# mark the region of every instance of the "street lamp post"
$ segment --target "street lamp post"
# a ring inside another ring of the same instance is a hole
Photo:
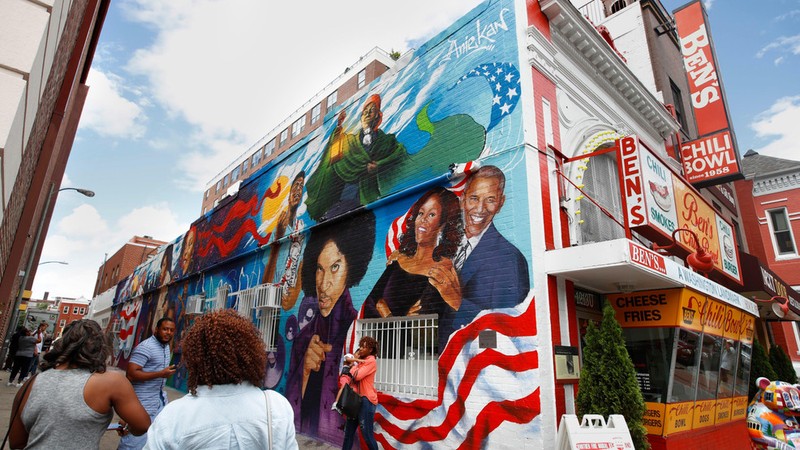
[[[67,190],[73,190],[78,192],[87,197],[93,197],[96,193],[87,189],[69,187],[59,189],[55,192],[55,186],[51,184],[44,207],[42,211],[33,243],[26,265],[26,269],[22,275],[23,278],[16,298],[11,320],[7,328],[6,337],[10,336],[10,331],[15,329],[19,314],[19,309],[32,267],[34,259],[34,254],[38,246],[53,196],[55,193]],[[6,340],[0,360],[4,360],[8,349],[8,345],[10,341]],[[66,262],[60,261],[47,261],[41,264],[50,263],[68,264]]]

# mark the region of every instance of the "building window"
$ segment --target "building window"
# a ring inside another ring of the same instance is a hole
[[[260,148],[252,155],[251,160],[251,164],[253,168],[257,167],[261,159],[262,149],[263,148]]]
[[[229,183],[230,178],[230,174],[226,174],[224,178],[223,179],[223,188],[227,187]]]
[[[685,113],[684,108],[681,91],[670,78],[670,85],[672,93],[672,100],[676,115],[676,119],[683,129],[687,128]]]
[[[337,95],[338,91],[334,91],[334,92],[330,94],[327,98],[327,101],[326,106],[328,110],[337,102]]]
[[[218,193],[222,187],[222,180],[218,180],[217,184],[216,185],[216,192]]]
[[[65,319],[61,319],[59,323],[59,327],[62,328],[65,326],[66,322],[66,320]]]
[[[627,6],[626,1],[624,0],[618,0],[613,3],[611,7],[611,14],[613,14],[621,10]]]
[[[73,307],[73,314],[78,314],[78,309],[79,311],[78,307]]]
[[[280,146],[283,146],[287,140],[288,138],[288,129],[285,129],[281,132],[280,137]]]
[[[741,233],[739,224],[735,220],[731,220],[735,235],[737,244],[737,247],[741,250],[743,246],[743,238]]]
[[[69,312],[69,308],[68,306],[64,306],[63,309],[62,313],[64,314],[68,314]]]
[[[208,189],[205,193],[205,199],[208,199],[209,195],[210,195],[211,189]]]
[[[273,139],[267,144],[266,145],[264,149],[264,155],[265,157],[269,157],[274,151],[275,147],[275,140]]]
[[[321,114],[321,103],[317,103],[312,110],[311,123],[312,124],[316,123],[319,119]]]
[[[393,317],[382,319],[361,319],[357,322],[356,343],[364,336],[370,336],[376,339],[380,344],[381,369],[376,373],[375,387],[382,392],[417,398],[437,398],[438,376],[437,364],[438,356],[438,316],[433,314],[410,317]]]
[[[552,122],[551,106],[548,100],[542,98],[542,117],[544,124],[545,145],[555,145],[554,137],[554,133],[553,129]]]
[[[231,181],[234,182],[237,180],[238,180],[240,173],[240,167],[238,166],[234,168],[231,174]]]
[[[249,159],[245,159],[245,160],[242,165],[242,174],[245,174],[249,168]]]
[[[616,158],[610,154],[604,154],[588,159],[587,168],[583,175],[585,187],[583,191],[600,205],[615,218],[620,219],[622,215],[622,209],[619,182],[616,166]],[[624,229],[593,202],[585,198],[580,204],[580,225],[582,243],[600,242],[624,237]],[[601,145],[596,150],[612,145],[613,143]]]
[[[362,69],[358,74],[357,80],[357,84],[359,89],[365,86],[366,82],[366,69]]]
[[[85,315],[85,308],[83,307],[80,308],[80,313],[81,315]]]
[[[776,251],[776,255],[792,255],[796,254],[796,248],[789,222],[787,212],[785,208],[773,210],[768,211],[772,229],[773,239]]]
[[[298,136],[304,129],[305,127],[306,117],[304,116],[299,119],[293,123],[292,128],[292,137],[294,138]]]

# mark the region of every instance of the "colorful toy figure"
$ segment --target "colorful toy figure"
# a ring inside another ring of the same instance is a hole
[[[800,385],[794,385],[781,381],[771,381],[762,377],[756,381],[759,390],[748,408],[747,424],[753,447],[757,449],[779,450],[800,448],[800,425],[798,425],[798,419],[800,415]]]

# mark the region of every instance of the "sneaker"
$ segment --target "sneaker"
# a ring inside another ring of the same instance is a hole
[[[16,387],[21,387],[23,386],[23,382],[20,382],[16,384]]]
[[[6,384],[6,386],[10,387],[11,386],[15,384],[11,381],[8,381]]]

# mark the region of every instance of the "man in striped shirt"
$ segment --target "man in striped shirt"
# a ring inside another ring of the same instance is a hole
[[[152,422],[167,403],[167,396],[165,390],[166,379],[175,372],[175,366],[170,365],[171,356],[169,343],[175,333],[175,324],[172,318],[164,317],[157,322],[155,333],[149,338],[139,343],[133,351],[130,358],[126,374],[128,379],[132,382],[136,395],[150,416]],[[147,440],[146,433],[140,436],[134,436],[124,431],[117,450],[139,450],[143,448]]]

